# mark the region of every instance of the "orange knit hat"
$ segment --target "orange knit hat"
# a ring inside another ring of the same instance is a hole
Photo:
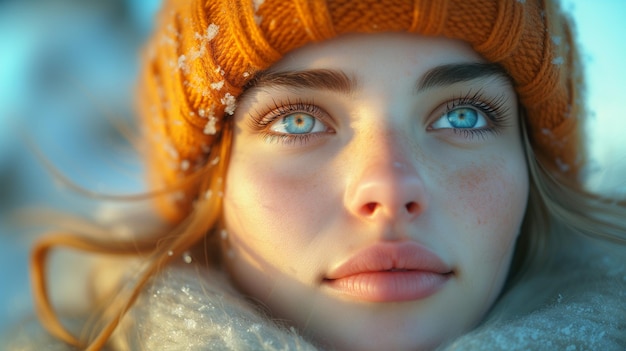
[[[148,171],[155,186],[169,189],[209,161],[209,151],[220,134],[224,119],[232,115],[243,87],[257,72],[268,68],[289,51],[311,42],[325,40],[348,32],[378,32],[401,31],[459,39],[467,42],[486,59],[500,64],[512,77],[517,94],[526,112],[526,118],[533,147],[540,161],[555,173],[561,173],[574,182],[583,162],[579,119],[583,112],[580,94],[580,70],[568,22],[557,7],[556,1],[541,0],[209,0],[170,0],[164,5],[157,29],[147,48],[140,90],[140,111],[149,152]],[[163,216],[175,221],[188,213],[199,189],[189,182],[177,196],[159,200]]]

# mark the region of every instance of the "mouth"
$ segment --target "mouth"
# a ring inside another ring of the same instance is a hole
[[[407,242],[399,244],[378,244],[358,252],[329,273],[323,280],[323,284],[331,289],[334,293],[364,301],[373,302],[398,302],[424,299],[440,291],[454,274],[452,268],[443,262],[438,256],[416,243]]]

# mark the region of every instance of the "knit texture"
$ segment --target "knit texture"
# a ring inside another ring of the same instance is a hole
[[[580,133],[584,111],[582,107],[580,71],[569,24],[554,1],[526,0],[274,0],[173,0],[165,2],[155,33],[146,48],[139,94],[139,108],[148,157],[148,173],[154,188],[167,189],[183,184],[178,192],[159,200],[161,211],[166,218],[175,221],[187,215],[198,192],[197,184],[184,180],[208,163],[218,161],[209,156],[227,119],[234,114],[237,99],[245,85],[257,72],[268,68],[288,52],[309,43],[330,39],[345,33],[382,32],[409,32],[432,36],[442,36],[466,41],[487,60],[501,64],[513,79],[515,89],[524,108],[531,141],[538,158],[548,169],[574,184],[578,184],[579,169],[585,160]]]

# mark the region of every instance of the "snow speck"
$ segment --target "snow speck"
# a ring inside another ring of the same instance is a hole
[[[204,34],[196,33],[195,34],[195,38],[203,41],[206,42],[213,40],[217,35],[219,31],[219,26],[213,23],[211,23],[207,28]]]
[[[178,59],[176,68],[182,71],[186,74],[189,74],[189,70],[190,70],[189,66],[186,61],[187,59],[188,58],[184,55],[180,55]]]
[[[194,60],[202,56],[206,53],[206,48],[209,42],[215,38],[219,31],[219,27],[215,24],[211,23],[207,28],[204,34],[201,34],[196,32],[194,38],[200,41],[199,46],[191,50],[190,55],[190,59]]]
[[[189,252],[185,252],[184,254],[183,252],[183,261],[188,264],[192,263],[192,257]]]
[[[232,95],[230,93],[226,93],[224,97],[220,100],[222,104],[226,106],[224,111],[228,114],[233,116],[236,106],[236,98]]]
[[[224,80],[221,80],[221,81],[213,83],[210,84],[210,87],[215,90],[221,90],[224,85]]]
[[[209,119],[206,124],[204,128],[203,133],[207,135],[213,135],[217,133],[216,126],[217,120],[218,119],[213,116],[209,116]]]
[[[206,31],[205,39],[208,41],[209,41],[215,38],[219,31],[219,26],[213,23],[211,23],[208,27]]]
[[[255,13],[256,12],[264,2],[266,0],[252,0],[254,8]]]
[[[182,161],[181,162],[180,167],[182,171],[186,171],[188,170],[190,166],[190,162],[188,160],[184,160]]]

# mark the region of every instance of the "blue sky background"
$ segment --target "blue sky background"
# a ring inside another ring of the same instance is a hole
[[[624,115],[626,99],[626,42],[626,0],[563,0],[564,7],[572,13],[577,24],[579,41],[582,46],[588,86],[588,105],[592,114],[589,125],[589,134],[592,141],[590,152],[598,170],[590,179],[591,185],[605,192],[626,194],[626,113]]]
[[[91,209],[50,181],[50,177],[26,148],[21,130],[26,129],[50,159],[81,185],[106,192],[132,192],[140,186],[140,178],[128,174],[138,173],[127,149],[116,150],[119,142],[110,123],[131,116],[132,94],[137,48],[149,30],[152,12],[159,0],[0,0],[0,332],[31,309],[28,287],[27,249],[35,234],[19,231],[8,219],[8,214],[16,207],[41,203],[56,206]],[[571,11],[577,23],[579,40],[582,46],[588,84],[588,104],[593,115],[590,120],[588,133],[593,142],[590,149],[595,171],[590,180],[592,186],[605,192],[626,194],[626,109],[623,105],[626,101],[626,0],[563,0],[564,7]]]

